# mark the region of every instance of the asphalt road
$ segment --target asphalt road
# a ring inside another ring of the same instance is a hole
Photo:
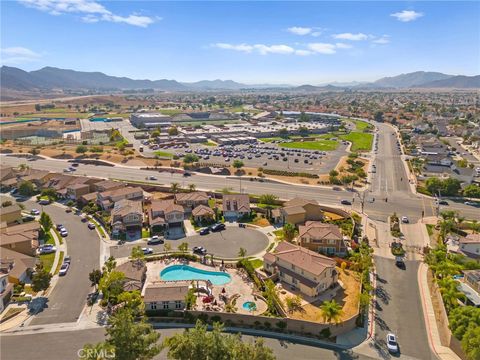
[[[48,359],[51,360],[69,360],[78,359],[78,351],[87,343],[97,343],[104,339],[104,329],[102,328],[83,330],[59,332],[43,333],[28,335],[9,335],[0,337],[0,344],[2,349],[8,349],[8,351],[2,351],[2,360]],[[264,338],[265,344],[272,349],[278,360],[291,360],[295,359],[310,360],[348,360],[352,359],[361,360],[369,360],[373,358],[347,351],[336,351],[268,338]],[[161,333],[160,342],[166,337],[171,336],[177,332],[183,331],[183,329],[163,329],[158,331]],[[153,359],[159,360],[163,360],[167,359],[165,350],[157,356]],[[246,341],[253,341],[254,337],[244,335],[242,338]]]
[[[43,206],[43,210],[50,215],[54,224],[62,224],[67,228],[69,235],[64,239],[67,247],[67,255],[72,256],[71,265],[66,276],[59,277],[58,282],[49,296],[44,309],[34,317],[30,324],[34,325],[75,322],[80,315],[86,302],[86,298],[91,288],[88,275],[94,268],[99,269],[100,240],[96,232],[88,229],[86,224],[80,221],[80,217],[70,213],[66,213],[64,209],[53,205]],[[31,201],[24,202],[27,209],[38,208],[40,211],[42,207],[38,203]]]
[[[430,349],[425,324],[417,278],[418,266],[418,261],[406,261],[405,269],[401,269],[396,266],[394,260],[376,256],[375,263],[377,273],[375,315],[375,344],[379,357],[389,359],[390,355],[386,352],[386,334],[392,332],[397,335],[401,355],[405,355],[424,360],[431,360],[436,359]]]
[[[267,236],[259,231],[245,228],[231,227],[227,227],[224,231],[212,233],[203,236],[197,235],[176,240],[165,240],[172,245],[172,249],[176,249],[182,242],[188,242],[190,250],[195,246],[202,246],[206,248],[209,254],[221,257],[230,258],[237,258],[240,247],[246,249],[248,256],[261,252],[268,246],[268,240]],[[123,245],[113,246],[110,251],[112,256],[117,257],[125,257],[130,255],[132,247],[140,245],[138,244],[129,245],[125,244]],[[140,243],[142,247],[151,247],[156,252],[163,252],[163,245],[147,245],[145,242]]]

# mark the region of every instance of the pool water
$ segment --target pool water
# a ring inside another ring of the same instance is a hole
[[[248,302],[244,302],[242,306],[243,308],[244,309],[248,311],[255,311],[256,309],[256,305],[255,303],[251,301],[246,301]],[[251,305],[252,303],[253,305],[253,306]]]
[[[223,285],[229,283],[231,280],[231,276],[227,273],[222,272],[208,271],[200,269],[195,268],[187,265],[173,265],[166,268],[161,271],[160,276],[161,280],[167,281],[190,280],[210,280],[211,283],[215,285]]]

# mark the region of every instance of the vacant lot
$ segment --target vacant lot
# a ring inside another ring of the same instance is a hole
[[[338,144],[336,141],[330,140],[318,140],[316,141],[294,142],[280,144],[281,147],[289,148],[302,149],[313,150],[328,151],[332,151],[336,149]]]
[[[352,142],[351,152],[352,151],[354,152],[359,151],[367,151],[371,150],[373,139],[373,134],[368,133],[352,132],[350,133],[345,135],[341,135],[340,138],[344,140]]]

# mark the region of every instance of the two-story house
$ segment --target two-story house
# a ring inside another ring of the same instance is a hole
[[[303,225],[299,226],[298,244],[310,250],[328,255],[344,256],[347,252],[347,248],[341,230],[337,225],[312,221],[308,221]]]
[[[125,183],[120,182],[118,181],[108,180],[104,180],[95,183],[92,190],[98,192],[104,192],[126,187]]]
[[[277,274],[280,281],[285,283],[292,288],[297,289],[304,295],[312,298],[316,297],[329,288],[336,285],[338,278],[338,274],[335,268],[335,261],[327,257],[299,246],[286,242],[281,242],[277,247],[275,253],[266,253],[263,258],[264,260],[264,268],[267,273]]]
[[[272,210],[272,216],[274,219],[275,223],[282,224],[282,225],[288,223],[296,225],[303,224],[307,221],[321,221],[324,217],[323,212],[320,206],[316,201],[299,198],[294,198],[284,203],[283,207]]]
[[[139,187],[124,187],[99,193],[98,192],[97,199],[97,203],[102,209],[107,210],[113,207],[114,204],[119,201],[124,199],[129,200],[143,200],[143,189]]]
[[[9,248],[2,248],[0,252],[0,273],[8,275],[8,281],[11,283],[17,284],[21,282],[27,282],[29,275],[34,268],[37,262],[38,258],[31,256],[12,250]]]
[[[12,205],[0,208],[0,223],[8,225],[16,223],[21,222],[22,217],[21,212],[21,208],[17,205],[19,204],[12,204]]]
[[[0,248],[10,249],[16,252],[31,256],[35,256],[39,243],[39,234],[40,226],[38,222],[34,221],[12,226],[0,229]]]
[[[152,234],[176,233],[183,232],[183,222],[185,218],[184,210],[182,206],[175,203],[173,199],[168,200],[153,200],[151,204],[149,216],[149,223]]]
[[[183,206],[186,213],[190,213],[195,208],[200,205],[208,206],[209,197],[206,192],[197,191],[195,192],[183,193],[179,193],[175,194],[175,202],[179,205]]]
[[[112,234],[117,235],[121,233],[125,233],[130,234],[134,236],[139,232],[141,233],[143,222],[143,211],[142,202],[133,200],[122,199],[122,200],[116,202],[112,210],[111,214],[111,218]]]
[[[8,282],[8,274],[0,273],[0,314],[2,313],[5,308],[8,304],[13,293],[13,284]]]
[[[250,214],[250,202],[248,194],[224,194],[222,200],[223,214],[225,219],[235,221],[242,217]]]

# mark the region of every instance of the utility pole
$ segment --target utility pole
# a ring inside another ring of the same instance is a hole
[[[365,200],[368,190],[366,190],[361,193],[357,192],[356,194],[358,197],[360,201],[361,207],[361,211],[362,215],[364,212],[364,208]]]

